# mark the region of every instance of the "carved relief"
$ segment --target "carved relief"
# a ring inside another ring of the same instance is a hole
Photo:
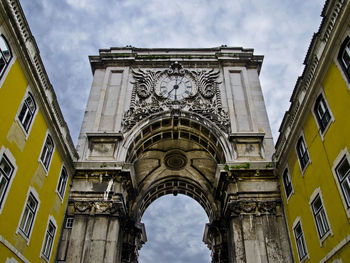
[[[123,131],[127,131],[137,124],[136,123],[153,114],[166,111],[171,111],[175,109],[180,109],[184,111],[194,112],[201,115],[214,123],[227,134],[230,126],[228,113],[222,109],[219,86],[221,82],[217,81],[221,72],[213,70],[190,70],[184,69],[180,63],[175,62],[167,69],[162,71],[142,70],[131,70],[135,80],[131,97],[130,109],[124,114],[123,123]]]
[[[209,71],[203,71],[205,70],[199,71],[191,71],[191,72],[195,77],[196,82],[198,86],[199,90],[203,97],[208,99],[213,98],[216,93],[217,89],[217,85],[221,83],[217,81],[217,80],[219,76],[219,71],[214,71],[213,69]]]
[[[276,214],[277,201],[229,201],[228,208],[229,213],[230,212],[231,216],[236,216],[244,214],[253,214],[259,216],[257,215],[266,214]]]
[[[133,76],[135,80],[136,81],[131,83],[134,84],[135,89],[138,96],[143,99],[148,98],[154,90],[154,86],[161,72],[162,71],[157,71],[155,72],[150,70],[144,71],[140,69],[138,71],[132,70]]]
[[[86,201],[82,201],[80,202],[74,202],[74,207],[75,211],[83,213],[85,212],[88,213],[91,211],[93,204],[93,202]]]
[[[125,210],[124,205],[120,200],[118,201],[73,201],[74,205],[74,213],[93,214],[114,214],[121,215],[125,214]]]

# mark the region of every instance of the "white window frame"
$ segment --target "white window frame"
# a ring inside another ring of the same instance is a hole
[[[72,229],[74,221],[74,217],[72,216],[67,216],[65,220],[65,228],[68,229]]]
[[[291,197],[294,193],[294,189],[290,174],[288,166],[286,166],[282,173],[282,180],[284,191],[286,197],[286,201],[288,205],[288,202]],[[287,172],[289,181],[292,188],[291,192],[290,193],[288,197],[287,192],[287,191],[284,180],[284,174],[286,170]]]
[[[305,137],[303,133],[303,131],[298,138],[295,145],[295,149],[299,165],[301,172],[301,173],[303,176],[307,168],[311,162],[311,157],[309,152],[308,147],[306,143]],[[303,140],[306,152],[308,155],[308,162],[304,165],[306,166],[302,167],[299,156],[298,151],[298,143],[301,137]]]
[[[292,227],[292,231],[294,236],[294,239],[298,256],[298,259],[301,263],[310,258],[309,255],[306,242],[305,236],[302,225],[301,218],[298,216],[295,220]],[[303,241],[305,246],[304,247],[306,253],[304,257],[301,260],[300,257],[298,246],[297,238],[295,234],[295,228],[296,228],[298,224],[299,224],[301,228]]]
[[[57,224],[55,218],[51,215],[50,214],[47,223],[47,225],[43,240],[42,245],[40,257],[44,259],[45,261],[49,262],[50,260],[53,249],[55,243],[55,239],[57,231]],[[44,250],[46,250],[47,241],[48,241],[47,237],[52,237],[52,241],[51,245],[49,249],[50,249],[49,255],[44,254]],[[55,227],[53,236],[50,235],[48,231],[50,223]]]
[[[334,177],[334,179],[338,188],[339,194],[343,203],[344,208],[346,212],[348,218],[350,218],[350,205],[349,208],[346,200],[344,196],[342,188],[340,184],[336,170],[337,166],[339,165],[344,156],[347,158],[348,162],[350,162],[350,155],[348,150],[346,146],[338,155],[334,161],[333,164],[332,168],[332,172]]]
[[[49,132],[48,130],[46,133],[46,134],[42,147],[38,160],[40,164],[41,164],[45,171],[47,177],[50,168],[54,153],[55,149],[55,143],[53,139],[53,138]],[[41,157],[45,148],[46,144],[46,142],[49,136],[50,136],[51,139],[53,144],[53,147],[49,162],[47,168],[41,159]]]
[[[347,84],[348,90],[350,90],[350,77],[348,71],[345,67],[342,57],[343,52],[340,51],[344,51],[343,45],[350,42],[349,41],[350,39],[346,39],[350,37],[350,31],[348,28],[346,32],[346,33],[339,44],[339,47],[334,59],[335,63],[337,66],[346,84]],[[346,43],[344,42],[347,40],[348,40]]]
[[[5,37],[10,48],[12,53],[12,57],[7,66],[7,67],[3,73],[3,74],[0,79],[0,89],[1,89],[4,82],[7,77],[8,74],[12,66],[16,60],[16,56],[14,50],[11,39],[9,38],[7,33],[4,31],[6,31],[4,27],[2,26],[0,26],[0,34],[4,36]]]
[[[324,137],[326,134],[328,130],[331,125],[331,123],[335,121],[335,120],[330,107],[329,105],[323,89],[318,93],[315,99],[312,109],[312,114],[314,117],[316,124],[318,128],[318,131],[321,137],[322,141],[324,141]],[[323,100],[328,111],[330,115],[330,120],[325,128],[323,132],[322,133],[321,128],[317,117],[314,111],[316,104],[316,100],[320,97],[318,96],[322,96]]]
[[[320,246],[322,247],[324,241],[329,235],[333,236],[333,234],[332,230],[328,216],[323,199],[322,193],[320,188],[316,188],[313,193],[310,197],[309,204],[311,212],[311,214],[312,214],[318,238],[319,238]],[[328,227],[329,228],[327,232],[321,237],[319,231],[319,227],[317,221],[315,217],[316,216],[314,212],[313,206],[313,202],[315,201],[317,197],[319,197],[322,204],[322,208],[324,212],[325,219]]]
[[[26,91],[22,99],[22,101],[18,109],[15,119],[15,121],[17,121],[19,126],[20,126],[25,136],[26,141],[27,139],[28,138],[32,128],[35,120],[35,118],[39,110],[39,107],[34,95],[29,86],[28,86]],[[33,114],[31,122],[29,126],[28,131],[24,128],[22,123],[20,119],[19,120],[19,115],[25,103],[26,98],[29,96],[29,92],[30,93],[32,98],[33,98],[35,105],[36,103],[36,108],[34,114]]]
[[[16,232],[17,235],[18,233],[27,241],[27,245],[29,245],[30,240],[36,220],[36,217],[38,213],[40,205],[40,201],[39,196],[37,192],[34,187],[29,187],[29,189],[27,193],[27,197],[26,197],[22,211],[22,212],[18,225]],[[26,207],[28,199],[31,194],[35,198],[37,202],[36,212],[35,210],[35,212],[31,227],[29,231],[28,236],[24,233],[20,227],[24,214]]]
[[[69,180],[69,175],[67,170],[64,165],[62,165],[58,181],[56,189],[56,192],[61,200],[63,202],[67,186],[67,184]],[[64,185],[63,194],[60,193],[59,189],[61,185],[61,179],[63,171],[67,172],[66,173],[66,180]]]
[[[4,157],[2,156],[6,156],[7,159],[11,164],[13,168],[10,179],[7,186],[7,189],[4,194],[2,200],[0,207],[0,216],[2,212],[5,205],[8,194],[10,191],[11,186],[17,171],[17,168],[16,161],[9,149],[8,149],[3,146],[2,146],[0,150],[0,160]]]

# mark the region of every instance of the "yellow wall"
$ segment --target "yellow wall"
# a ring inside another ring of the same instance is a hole
[[[350,112],[350,93],[345,81],[336,65],[332,62],[323,80],[322,85],[324,89],[324,94],[334,117],[334,121],[330,125],[324,136],[324,142],[319,133],[317,124],[312,112],[312,108],[308,113],[302,129],[311,160],[311,162],[302,175],[294,147],[289,154],[288,165],[294,191],[287,204],[284,192],[283,193],[285,208],[291,239],[294,255],[297,262],[299,261],[292,226],[295,219],[299,216],[301,220],[307,247],[310,259],[310,262],[318,262],[324,257],[345,238],[350,234],[350,227],[348,218],[341,197],[342,194],[336,184],[335,176],[333,176],[332,169],[335,160],[341,151],[346,147],[350,151],[350,124],[349,120]],[[311,196],[316,188],[320,188],[323,199],[323,204],[327,213],[331,230],[334,234],[327,237],[321,246],[319,240],[311,209],[309,204]],[[350,243],[331,259],[343,258],[343,262],[348,262],[350,251]]]
[[[47,176],[42,164],[38,161],[48,128],[42,111],[40,110],[39,99],[35,96],[34,87],[31,87],[39,110],[33,121],[33,125],[27,138],[19,123],[15,119],[28,86],[28,82],[18,60],[16,60],[9,70],[8,74],[0,89],[0,121],[1,125],[0,136],[0,150],[2,146],[9,150],[16,161],[17,170],[8,193],[3,209],[0,215],[0,235],[5,239],[23,255],[28,260],[32,262],[38,262],[46,230],[49,214],[55,218],[57,225],[55,240],[51,255],[50,262],[54,261],[55,253],[66,206],[69,182],[67,182],[64,204],[56,193],[56,189],[62,165],[62,159],[56,147],[52,159]],[[40,202],[29,243],[18,233],[16,233],[23,209],[26,202],[29,186],[34,187],[39,196]],[[6,249],[4,245],[0,241],[0,262],[5,262],[8,257],[16,257]],[[40,261],[46,262],[42,258]],[[56,146],[58,142],[54,142]]]

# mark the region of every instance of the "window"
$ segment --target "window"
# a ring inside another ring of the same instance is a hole
[[[347,206],[349,209],[350,205],[350,167],[349,162],[346,156],[346,154],[341,160],[339,164],[337,165],[335,169],[338,180],[341,187],[342,192]]]
[[[323,204],[319,194],[318,194],[312,202],[311,205],[313,214],[316,224],[318,233],[320,238],[324,237],[326,233],[330,230],[328,222]]]
[[[0,78],[2,77],[5,71],[9,64],[12,57],[12,53],[7,41],[3,35],[1,35],[0,38]]]
[[[305,143],[303,137],[300,137],[297,143],[297,153],[300,165],[302,170],[305,168],[309,161],[309,157]]]
[[[57,191],[60,197],[63,199],[65,191],[68,178],[68,175],[66,170],[65,167],[62,167],[61,173],[59,179],[57,189]]]
[[[66,220],[65,228],[69,228],[68,229],[72,228],[74,220],[74,218],[72,217],[67,217]]]
[[[29,92],[26,98],[23,103],[22,108],[18,116],[18,118],[22,126],[26,132],[28,132],[33,119],[34,115],[36,111],[36,104],[34,100],[32,95]]]
[[[50,135],[47,135],[43,149],[41,154],[40,159],[42,163],[46,169],[47,170],[48,170],[50,163],[53,152],[54,146],[53,141]]]
[[[304,237],[300,221],[299,221],[294,228],[294,234],[296,242],[298,252],[299,260],[301,261],[306,258],[307,254],[307,251]]]
[[[347,37],[342,44],[338,55],[338,60],[345,74],[349,81],[350,81],[350,38],[348,37]]]
[[[54,224],[50,219],[48,224],[43,246],[42,250],[42,254],[48,261],[50,258],[51,252],[54,240],[55,232],[56,232],[56,228]]]
[[[29,238],[32,227],[36,213],[38,205],[38,202],[32,193],[30,193],[27,200],[19,227],[21,231],[25,236],[25,237]]]
[[[292,182],[291,182],[289,174],[288,169],[286,168],[283,173],[283,174],[282,178],[287,199],[289,198],[293,190]]]
[[[316,100],[314,108],[314,114],[315,114],[318,125],[321,132],[322,133],[324,132],[330,122],[331,118],[331,116],[325,101],[322,94],[320,94]]]
[[[1,207],[10,183],[12,175],[14,170],[14,166],[13,166],[5,155],[4,154],[1,158],[0,163],[0,207]]]

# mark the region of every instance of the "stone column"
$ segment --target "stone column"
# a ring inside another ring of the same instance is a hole
[[[140,223],[135,223],[135,221],[129,218],[124,221],[123,230],[122,256],[122,258],[121,262],[124,263],[138,263],[138,251],[147,240],[144,224]]]
[[[103,263],[104,256],[105,252],[106,241],[108,225],[108,218],[105,216],[97,215],[95,217],[93,229],[92,231],[90,241],[91,239],[91,244],[89,256],[87,262],[94,263]]]
[[[288,240],[284,230],[285,226],[281,223],[283,220],[283,216],[279,211],[279,201],[258,201],[236,201],[229,204],[228,215],[230,223],[230,228],[229,232],[233,247],[231,248],[231,253],[233,257],[230,262],[259,263],[269,263],[292,262],[290,251],[288,244]]]
[[[66,262],[81,262],[83,251],[85,235],[87,219],[88,219],[86,215],[77,215],[74,217],[74,221],[70,237],[67,254]]]
[[[245,262],[246,255],[245,254],[244,240],[243,237],[244,236],[241,221],[242,223],[242,217],[238,216],[234,216],[236,217],[230,217],[229,222],[230,220],[229,227],[229,234],[230,238],[229,247],[230,263],[243,262]]]
[[[229,259],[228,230],[225,220],[215,220],[210,224],[206,224],[205,231],[203,239],[204,243],[207,245],[211,252],[212,263],[228,263]]]
[[[123,203],[112,201],[75,201],[74,204],[75,211],[74,218],[74,222],[70,239],[66,262],[79,263],[77,262],[92,263],[108,263],[106,262],[120,263],[121,261],[118,251],[119,246],[118,245],[120,237],[120,215],[124,216]]]
[[[115,263],[119,263],[122,261],[121,260],[118,256],[118,250],[117,252],[118,246],[118,242],[120,237],[119,232],[120,234],[120,221],[118,217],[110,217],[109,225],[107,234],[106,245],[106,250],[104,259],[104,263],[108,263],[111,262]]]

